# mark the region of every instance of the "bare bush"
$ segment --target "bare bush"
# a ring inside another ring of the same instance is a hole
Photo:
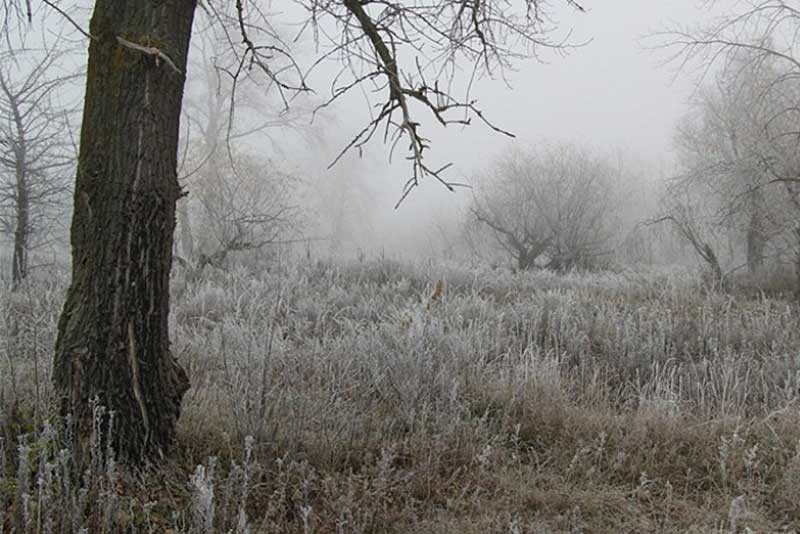
[[[493,235],[497,244],[515,263],[517,268],[523,270],[539,267],[562,270],[593,267],[610,251],[618,172],[610,163],[573,145],[560,145],[528,153],[515,152],[503,158],[479,178],[470,212],[472,216]]]
[[[196,267],[201,268],[208,264],[221,267],[232,253],[256,251],[271,245],[277,245],[299,235],[299,213],[293,203],[293,193],[297,179],[280,171],[274,163],[239,152],[232,157],[221,154],[212,156],[216,161],[194,175],[192,182],[194,194],[189,200],[188,208],[193,215],[194,236],[197,253]]]

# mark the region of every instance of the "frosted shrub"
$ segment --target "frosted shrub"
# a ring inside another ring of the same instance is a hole
[[[216,462],[216,458],[210,458],[206,466],[200,465],[197,466],[194,474],[191,478],[192,494],[192,533],[197,534],[212,534],[214,526],[214,514],[215,510],[214,489],[214,473]]]
[[[22,505],[18,510],[17,525],[17,529],[28,529],[30,519],[29,514],[30,486],[31,468],[31,448],[28,444],[28,436],[20,436],[17,451],[17,456],[18,460],[17,467],[16,502]]]
[[[317,263],[258,273],[209,271],[195,280],[175,280],[172,350],[188,370],[193,387],[184,398],[176,446],[164,464],[133,472],[115,462],[99,432],[103,421],[114,417],[95,405],[96,428],[85,459],[73,447],[70,422],[48,418],[49,381],[36,379],[31,336],[19,336],[20,351],[11,355],[8,342],[0,345],[0,532],[64,533],[95,532],[255,533],[356,532],[636,532],[664,527],[665,532],[712,532],[738,520],[738,528],[774,533],[800,523],[798,503],[800,416],[798,410],[800,314],[796,305],[783,301],[699,292],[694,281],[681,273],[565,274],[470,269],[462,265],[363,262],[352,264]],[[16,311],[22,324],[26,313],[57,318],[60,304],[56,290],[32,286],[34,306]],[[747,514],[731,516],[731,503],[744,494]],[[40,339],[55,337],[55,322],[41,321]],[[446,282],[434,306],[429,303],[438,279]]]

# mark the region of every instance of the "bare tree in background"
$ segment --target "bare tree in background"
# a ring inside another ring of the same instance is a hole
[[[721,227],[718,220],[719,211],[698,190],[698,184],[690,180],[678,179],[671,180],[662,197],[661,215],[646,221],[646,226],[667,224],[676,235],[690,245],[694,253],[709,269],[711,285],[715,288],[721,288],[725,281],[725,276],[719,256],[718,249]]]
[[[29,269],[29,252],[33,247],[35,237],[44,237],[53,230],[66,202],[76,159],[75,147],[70,136],[70,117],[74,110],[61,104],[57,97],[67,83],[77,78],[76,74],[59,72],[58,63],[64,55],[55,49],[10,51],[0,55],[0,171],[0,227],[5,234],[13,235],[12,280],[15,287],[27,276]]]
[[[346,252],[351,254],[374,243],[374,221],[372,211],[375,205],[375,196],[368,183],[369,171],[364,159],[354,154],[340,160],[331,171],[320,176],[313,176],[306,181],[305,195],[308,208],[313,214],[309,222],[310,238],[307,245],[307,255],[311,253],[312,241],[325,242],[328,256],[335,257]]]
[[[55,353],[54,382],[65,412],[71,412],[78,425],[78,436],[86,436],[94,426],[93,398],[115,414],[110,446],[123,462],[139,463],[148,458],[159,458],[173,439],[182,397],[189,386],[187,376],[168,348],[169,278],[172,260],[176,202],[182,193],[177,178],[178,135],[192,22],[199,3],[193,0],[95,0],[89,31],[89,62],[71,236],[73,248],[72,278],[59,324]],[[515,58],[534,55],[543,48],[563,49],[565,42],[549,38],[553,27],[548,11],[556,2],[579,7],[574,1],[537,0],[464,2],[456,0],[363,2],[359,0],[302,0],[296,3],[306,11],[307,23],[302,29],[319,37],[323,58],[339,58],[344,70],[333,87],[332,100],[365,83],[380,97],[373,120],[346,146],[359,149],[378,132],[385,138],[407,146],[412,170],[406,192],[428,175],[450,187],[440,168],[429,163],[419,114],[426,112],[441,124],[468,123],[471,117],[485,117],[470,98],[457,99],[449,89],[447,74],[468,60],[479,71],[500,72]],[[279,21],[256,0],[235,0],[232,14],[238,32],[227,39],[239,59],[232,73],[237,80],[245,76],[260,76],[288,101],[292,94],[306,90],[305,71],[296,64],[288,44],[281,42],[273,29]],[[203,1],[202,6],[215,19],[229,17],[231,2]],[[38,0],[2,0],[6,10],[23,8]],[[47,3],[69,16],[65,3]]]
[[[300,221],[293,197],[297,180],[282,170],[276,160],[292,131],[303,137],[311,131],[308,125],[311,114],[307,104],[299,102],[289,110],[280,105],[276,106],[269,87],[263,87],[258,78],[235,79],[232,70],[237,60],[234,50],[226,46],[225,34],[235,30],[229,17],[224,24],[214,24],[202,13],[197,21],[190,57],[190,73],[195,74],[187,83],[184,109],[186,149],[182,159],[179,178],[184,194],[178,205],[178,226],[182,261],[199,268],[208,265],[221,266],[231,252],[253,251],[284,241],[299,230]],[[258,156],[255,150],[241,147],[259,144]],[[231,99],[235,89],[236,95],[235,107],[231,109]],[[273,139],[280,132],[281,140]]]
[[[540,182],[548,177],[537,175],[536,163],[521,153],[512,153],[509,157],[502,161],[482,177],[474,190],[473,205],[470,210],[473,219],[490,229],[498,244],[514,261],[518,269],[526,270],[534,267],[537,261],[547,250],[552,239],[545,216],[536,206],[536,201],[540,195],[538,188]]]
[[[612,165],[572,145],[560,145],[528,154],[524,153],[513,153],[502,160],[480,179],[470,212],[476,220],[490,230],[497,243],[514,261],[518,269],[525,270],[539,266],[559,270],[594,267],[600,256],[607,254],[612,235],[611,225],[614,208],[615,170]]]
[[[276,245],[286,241],[298,231],[299,215],[293,200],[293,192],[296,179],[280,170],[268,160],[238,152],[229,157],[219,154],[213,157],[223,160],[207,169],[212,172],[198,173],[195,218],[199,252],[196,268],[201,269],[207,265],[221,267],[232,253],[259,250],[269,245]]]
[[[707,73],[719,62],[731,65],[746,59],[749,69],[769,64],[774,74],[766,80],[759,98],[775,103],[783,102],[771,108],[770,115],[762,126],[762,133],[769,141],[761,158],[764,168],[771,176],[768,183],[783,184],[784,202],[788,205],[795,205],[800,181],[800,168],[797,164],[797,149],[800,133],[796,125],[800,114],[800,93],[797,88],[800,77],[800,60],[796,52],[800,37],[800,10],[790,2],[783,0],[764,0],[756,2],[737,3],[732,6],[728,15],[717,19],[711,26],[703,28],[675,28],[655,35],[656,46],[673,51],[671,59],[682,66],[697,61]],[[794,214],[792,234],[800,236],[800,212]],[[800,252],[800,240],[794,246]],[[800,262],[796,267],[800,274]],[[800,276],[797,285],[800,291]],[[721,2],[708,2],[715,5]]]
[[[680,176],[673,179],[694,183],[693,191],[717,209],[715,220],[718,226],[730,228],[731,240],[743,240],[747,266],[750,272],[756,272],[764,263],[766,248],[774,229],[770,227],[769,197],[774,195],[770,187],[771,179],[764,163],[766,157],[772,151],[765,129],[775,109],[768,87],[775,77],[769,63],[755,63],[746,55],[734,57],[715,78],[714,83],[701,88],[693,110],[680,125],[675,139],[681,167]]]

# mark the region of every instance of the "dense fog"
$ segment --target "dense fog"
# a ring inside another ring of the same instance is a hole
[[[0,0],[0,533],[52,534],[387,533],[798,533],[800,511],[800,0]]]
[[[584,12],[567,5],[551,6],[545,26],[551,45],[538,48],[533,55],[477,72],[470,63],[449,63],[440,73],[443,86],[461,101],[474,103],[474,110],[449,112],[456,123],[443,127],[423,105],[414,109],[426,146],[425,159],[432,168],[448,167],[441,178],[456,185],[452,190],[428,175],[407,196],[404,189],[412,173],[405,138],[396,143],[387,124],[364,145],[350,145],[375,115],[381,87],[368,84],[331,99],[342,86],[343,62],[336,54],[319,61],[331,48],[324,24],[312,32],[306,26],[308,14],[300,5],[271,6],[269,36],[292,52],[292,60],[308,90],[292,91],[249,66],[232,82],[238,56],[229,44],[232,29],[215,23],[220,14],[202,9],[195,19],[181,125],[179,177],[185,195],[178,204],[176,260],[193,265],[302,254],[319,258],[387,257],[412,260],[447,259],[499,266],[519,265],[500,232],[477,220],[473,209],[501,178],[496,171],[516,155],[537,156],[569,147],[610,168],[614,178],[603,187],[615,229],[596,246],[604,267],[681,264],[706,266],[702,246],[709,244],[725,269],[738,269],[746,254],[742,227],[710,191],[690,195],[706,212],[692,206],[691,232],[701,242],[686,238],[686,221],[674,221],[674,211],[688,206],[669,206],[681,177],[693,166],[686,149],[688,124],[702,129],[711,90],[737,91],[749,82],[731,71],[730,60],[683,54],[675,29],[709,28],[725,10],[719,3],[685,0],[667,3],[619,2],[584,6]],[[48,88],[41,116],[58,116],[61,125],[51,132],[39,131],[60,163],[41,178],[41,193],[31,192],[36,221],[29,228],[31,265],[67,264],[71,177],[75,172],[84,82],[85,44],[77,27],[88,25],[89,8],[72,7],[69,20],[58,13],[37,10],[32,25],[20,19],[9,28],[2,75],[11,90],[34,71]],[[8,157],[3,170],[3,277],[12,271],[15,203],[13,163]],[[791,226],[791,221],[772,222],[769,253],[780,264],[793,246],[779,228]],[[747,107],[773,97],[751,87]],[[778,73],[786,66],[773,58],[771,68]],[[13,135],[15,126],[9,118],[3,133]],[[749,135],[768,136],[753,123]],[[415,62],[424,57],[424,50],[414,52]],[[724,218],[730,231],[718,232]],[[3,110],[10,110],[6,94]]]

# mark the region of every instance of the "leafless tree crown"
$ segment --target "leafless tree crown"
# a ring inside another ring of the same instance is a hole
[[[372,95],[377,95],[369,122],[346,143],[334,163],[348,150],[361,148],[377,135],[394,147],[401,142],[407,143],[407,158],[412,162],[412,173],[404,188],[400,201],[426,176],[435,178],[451,190],[457,185],[444,179],[441,173],[451,165],[434,167],[424,158],[431,143],[422,133],[418,113],[425,111],[440,125],[458,124],[466,125],[476,118],[499,133],[511,135],[489,121],[470,94],[471,83],[480,75],[503,76],[517,58],[537,56],[543,48],[563,53],[574,45],[568,32],[558,37],[552,11],[557,3],[551,0],[502,1],[498,0],[415,0],[393,1],[351,0],[297,0],[294,4],[305,12],[306,20],[297,33],[297,38],[311,33],[319,54],[310,68],[302,69],[295,60],[289,43],[281,38],[273,23],[273,18],[258,0],[235,0],[235,10],[227,12],[210,2],[206,8],[220,24],[233,29],[226,35],[237,50],[237,65],[229,72],[234,80],[254,71],[266,76],[288,105],[294,93],[310,90],[306,83],[309,72],[326,60],[337,59],[342,67],[331,83],[329,95],[321,107],[326,107],[352,91],[366,86]],[[461,73],[467,79],[463,96],[456,96],[453,82]],[[585,9],[573,0],[563,0],[563,4],[579,10]]]

